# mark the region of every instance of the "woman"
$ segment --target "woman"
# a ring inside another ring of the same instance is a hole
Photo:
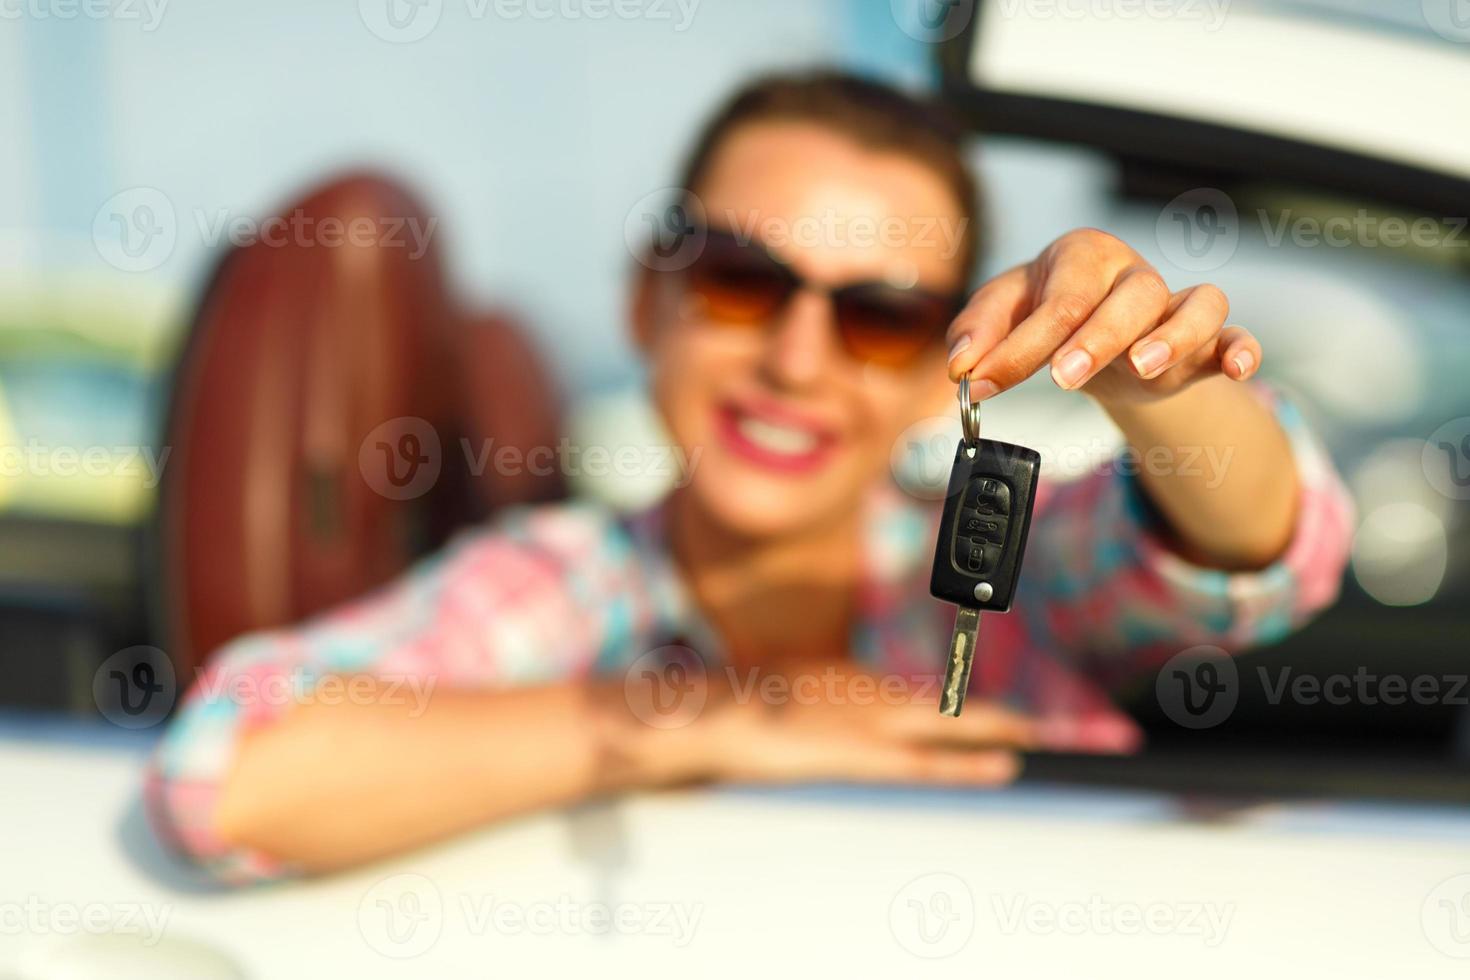
[[[626,522],[585,503],[526,509],[468,535],[398,584],[297,630],[242,638],[218,653],[159,748],[150,794],[161,830],[224,880],[336,870],[530,810],[604,793],[697,780],[851,780],[996,785],[1015,777],[1018,749],[1127,752],[1139,741],[1135,726],[1107,700],[1107,687],[1197,643],[1239,647],[1278,638],[1333,600],[1347,550],[1351,513],[1337,479],[1292,410],[1251,383],[1262,349],[1246,329],[1226,325],[1227,299],[1211,285],[1171,289],[1127,244],[1097,230],[1077,230],[967,296],[979,215],[957,128],[933,106],[840,74],[768,79],[745,90],[708,126],[687,167],[681,236],[650,250],[633,292],[632,331],[647,361],[652,397],[693,468],[686,483],[650,512]],[[988,621],[964,716],[940,718],[932,679],[941,667],[954,610],[926,594],[937,511],[898,492],[887,478],[891,447],[917,419],[954,412],[955,381],[966,376],[980,400],[998,395],[1045,367],[1059,386],[1101,404],[1137,453],[1202,451],[1231,461],[1222,475],[1190,466],[1126,468],[1040,489],[1017,607]]]

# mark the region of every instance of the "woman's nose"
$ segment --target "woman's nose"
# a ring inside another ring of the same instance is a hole
[[[811,385],[834,367],[834,359],[840,355],[836,342],[831,301],[827,296],[813,289],[805,288],[796,292],[777,314],[768,336],[764,367],[771,380],[782,387],[799,388]]]

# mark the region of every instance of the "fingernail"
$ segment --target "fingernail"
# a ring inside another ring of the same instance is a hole
[[[995,762],[993,769],[996,779],[1002,782],[1012,782],[1021,774],[1021,762],[1016,756],[1008,756]]]
[[[1053,716],[1039,719],[1035,727],[1036,736],[1044,747],[1054,750],[1064,750],[1076,745],[1079,727],[1076,721],[1068,717]]]
[[[962,337],[957,340],[950,350],[948,356],[948,361],[952,361],[961,353],[971,345],[971,339],[968,335]]]
[[[1124,720],[1105,717],[1080,718],[1065,716],[1053,716],[1039,719],[1038,734],[1044,748],[1054,751],[1085,752],[1103,754],[1127,754],[1137,750],[1141,742],[1141,735],[1134,726]]]
[[[1166,364],[1171,354],[1171,349],[1166,342],[1156,340],[1147,344],[1132,356],[1132,361],[1139,374],[1146,377],[1156,372]]]
[[[1093,362],[1091,357],[1085,350],[1074,350],[1062,358],[1052,369],[1052,375],[1056,383],[1063,388],[1071,388],[1077,385],[1086,375],[1091,368]]]
[[[998,393],[998,386],[993,382],[987,379],[981,379],[971,382],[970,389],[972,401],[979,402],[987,399]]]
[[[1088,719],[1081,727],[1081,734],[1087,751],[1098,754],[1114,754],[1121,755],[1134,753],[1141,747],[1142,739],[1141,732],[1131,723],[1122,719],[1097,717]]]
[[[1238,369],[1240,378],[1244,378],[1249,375],[1255,364],[1255,359],[1253,354],[1249,351],[1242,351],[1234,355],[1232,359]]]

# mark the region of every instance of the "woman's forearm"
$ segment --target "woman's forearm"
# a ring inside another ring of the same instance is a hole
[[[1220,375],[1203,381],[1165,399],[1154,402],[1105,406],[1138,457],[1139,481],[1175,533],[1186,558],[1228,571],[1263,567],[1281,555],[1294,531],[1299,482],[1289,441],[1270,410],[1249,388]]]
[[[364,697],[355,703],[302,704],[272,726],[244,735],[220,795],[214,830],[230,845],[256,850],[311,872],[330,871],[422,845],[518,813],[569,803],[603,792],[665,784],[693,777],[697,766],[678,733],[645,727],[621,704],[621,692],[578,682],[500,691],[436,691],[420,715],[416,706]]]

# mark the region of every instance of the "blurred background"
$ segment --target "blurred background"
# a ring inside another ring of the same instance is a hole
[[[1173,282],[1215,281],[1267,349],[1263,378],[1290,395],[1326,442],[1357,500],[1359,525],[1342,600],[1319,621],[1241,668],[1231,712],[1203,729],[1179,722],[1148,677],[1121,695],[1150,733],[1150,751],[1133,760],[1036,759],[1027,778],[1247,794],[1323,794],[1465,803],[1470,792],[1470,228],[1470,6],[1459,0],[863,0],[346,0],[307,4],[277,0],[0,0],[0,295],[0,732],[20,742],[104,725],[155,735],[106,690],[107,663],[184,675],[218,642],[246,628],[293,621],[387,579],[450,533],[508,503],[580,492],[629,508],[661,491],[659,480],[582,472],[495,482],[454,447],[479,439],[524,446],[564,437],[580,445],[657,444],[624,325],[632,250],[663,207],[690,134],[729,89],[761,70],[830,63],[945,92],[977,127],[976,162],[989,208],[987,273],[1026,260],[1067,229],[1097,225],[1132,243]],[[987,434],[1040,447],[1051,478],[1076,476],[1119,445],[1105,417],[1040,377],[987,410]],[[374,294],[353,250],[260,247],[267,219],[289,214],[388,217],[408,247],[366,262],[396,284]],[[437,444],[431,488],[373,484],[362,453],[410,437]],[[1353,679],[1346,697],[1279,696],[1272,686],[1298,677]],[[414,274],[399,260],[420,251],[432,260]],[[1420,694],[1384,696],[1391,677]]]
[[[350,535],[377,513],[339,484],[373,418],[359,397],[352,439],[304,438],[359,387],[415,385],[342,353],[225,348],[185,357],[189,338],[264,318],[302,335],[323,319],[348,322],[338,340],[439,380],[364,312],[296,283],[271,307],[259,284],[289,283],[297,257],[328,283],[352,279],[321,247],[258,261],[247,300],[230,299],[225,258],[317,191],[311,207],[388,208],[409,256],[428,251],[442,284],[405,287],[410,304],[453,299],[455,330],[486,339],[454,405],[433,407],[409,392],[396,414],[432,420],[474,416],[476,437],[637,445],[657,442],[623,323],[633,243],[642,243],[698,121],[739,81],[764,69],[835,62],[913,86],[943,87],[982,132],[976,159],[990,210],[986,272],[1027,259],[1065,229],[1094,224],[1131,242],[1175,281],[1217,281],[1269,351],[1264,377],[1297,397],[1351,483],[1362,519],[1343,602],[1272,655],[1302,672],[1463,673],[1470,626],[1466,524],[1470,283],[1470,135],[1470,30],[1455,3],[1384,5],[1324,0],[1140,3],[666,2],[610,6],[396,0],[322,5],[165,2],[70,7],[33,0],[0,25],[1,116],[0,280],[0,646],[10,703],[91,713],[95,667],[118,650],[146,643],[187,664],[240,628],[297,618],[386,578],[453,528],[505,503],[493,488],[423,501],[432,517],[392,508],[394,540],[332,546],[289,520],[305,499],[331,498]],[[1465,704],[1270,704],[1249,671],[1227,733],[1293,745],[1441,760],[1470,753]],[[1056,478],[1099,463],[1118,443],[1103,415],[1038,378],[989,414],[991,432],[1041,447]],[[573,474],[574,489],[630,507],[661,491],[658,477]],[[1200,741],[1159,714],[1145,683],[1133,708],[1165,736]],[[159,507],[172,482],[180,496],[230,497],[211,510]],[[255,406],[282,406],[277,428],[230,429]],[[357,378],[344,389],[290,366],[319,360]],[[225,432],[274,446],[276,458],[223,450]],[[233,603],[216,625],[184,624],[190,606]],[[279,582],[273,598],[246,597],[261,575]],[[262,534],[283,539],[273,558],[250,550]],[[562,488],[526,484],[511,497],[555,496]],[[462,457],[443,430],[444,459]]]

